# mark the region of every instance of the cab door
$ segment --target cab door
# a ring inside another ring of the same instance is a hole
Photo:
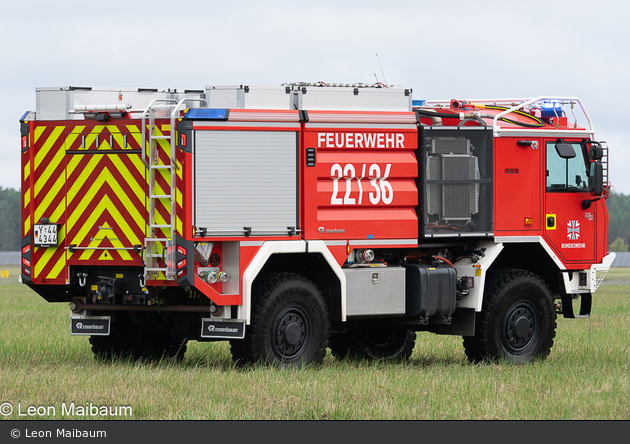
[[[541,214],[543,210],[542,177],[540,140],[536,138],[525,139],[527,140],[503,137],[495,139],[495,187],[494,191],[495,207],[495,233],[501,236],[538,235],[543,224],[543,218]]]
[[[579,264],[591,263],[595,260],[596,244],[595,229],[597,225],[597,204],[583,208],[582,202],[592,200],[589,182],[590,163],[588,153],[588,145],[586,140],[574,140],[548,139],[544,141],[546,166],[546,185],[544,231],[544,236],[547,242],[568,268],[573,268]]]

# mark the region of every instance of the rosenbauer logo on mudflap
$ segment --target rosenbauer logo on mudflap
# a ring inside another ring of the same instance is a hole
[[[85,326],[82,322],[77,322],[79,323],[76,323],[75,327],[80,330],[86,329],[87,330],[103,330],[105,329],[105,325],[86,324]]]
[[[237,333],[239,329],[227,327],[218,327],[214,325],[209,325],[208,327],[208,331],[212,333],[215,332],[220,333],[218,332],[231,333]]]

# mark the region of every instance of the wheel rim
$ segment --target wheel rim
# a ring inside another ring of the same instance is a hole
[[[521,354],[527,351],[537,339],[539,326],[539,321],[537,312],[533,306],[528,302],[524,301],[519,301],[511,306],[506,313],[503,320],[502,337],[504,346],[509,353],[516,354]]]
[[[310,332],[310,323],[307,314],[299,307],[292,306],[286,308],[279,313],[274,322],[272,329],[272,348],[277,357],[290,360],[300,356],[303,352],[307,345]]]

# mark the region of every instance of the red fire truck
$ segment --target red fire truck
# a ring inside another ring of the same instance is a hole
[[[504,359],[517,364],[548,356],[553,345],[557,314],[580,319],[590,316],[592,297],[615,257],[607,252],[608,146],[595,138],[592,122],[581,101],[574,97],[474,100],[413,100],[411,89],[391,85],[296,83],[273,86],[210,86],[197,90],[66,87],[36,89],[36,109],[22,116],[22,281],[47,301],[70,303],[70,334],[88,336],[94,356],[182,357],[188,341],[229,340],[234,361],[240,365],[258,362],[284,367],[320,364],[329,347],[336,358],[405,359],[411,355],[419,331],[461,336],[470,362]]]

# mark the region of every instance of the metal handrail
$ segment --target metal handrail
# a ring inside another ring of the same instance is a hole
[[[141,148],[142,152],[142,160],[144,164],[148,167],[145,157],[146,157],[146,118],[149,117],[149,124],[152,120],[148,114],[150,114],[150,110],[154,108],[154,103],[160,102],[164,102],[177,103],[177,100],[173,99],[154,99],[148,105],[143,112],[142,117],[142,144]],[[170,106],[162,108],[164,109],[170,109],[172,105]]]
[[[579,98],[575,97],[547,96],[540,96],[532,99],[522,98],[479,99],[465,99],[472,103],[480,103],[485,104],[489,103],[498,105],[500,104],[504,106],[511,105],[507,110],[501,112],[494,116],[493,121],[493,128],[505,131],[522,131],[522,129],[513,129],[500,126],[499,121],[505,115],[541,101],[548,100],[554,100],[562,102],[573,102],[579,105],[588,122],[589,126],[588,132],[593,133],[595,132],[594,126],[591,119],[582,102]],[[424,100],[425,104],[442,105],[450,105],[450,100]],[[537,131],[553,133],[561,130],[539,130]]]
[[[591,119],[580,99],[576,97],[565,97],[543,96],[539,96],[539,97],[525,101],[495,115],[493,121],[493,128],[502,128],[498,125],[498,121],[505,115],[523,108],[524,107],[541,101],[548,100],[556,100],[561,102],[566,101],[573,102],[577,103],[580,107],[589,124],[589,131],[594,132],[594,127]]]

